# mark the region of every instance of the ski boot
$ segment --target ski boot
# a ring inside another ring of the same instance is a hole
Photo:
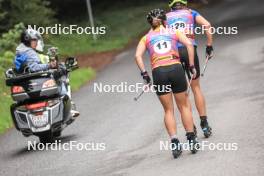
[[[212,129],[209,125],[207,119],[201,119],[201,121],[200,125],[204,134],[205,138],[209,138],[210,137],[212,133]]]
[[[182,148],[180,143],[178,139],[175,138],[171,140],[172,152],[172,154],[175,160],[176,159],[182,154]]]
[[[187,141],[188,139],[190,149],[192,153],[193,154],[197,153],[199,149],[200,148],[199,143],[197,140],[196,136],[194,132],[188,132],[186,133]]]

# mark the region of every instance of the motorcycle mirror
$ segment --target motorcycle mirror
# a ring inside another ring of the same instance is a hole
[[[66,67],[70,67],[69,68],[73,67],[77,65],[77,59],[73,57],[68,57],[67,59],[66,57],[65,63]]]

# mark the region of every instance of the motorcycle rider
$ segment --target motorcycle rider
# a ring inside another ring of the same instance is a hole
[[[188,8],[187,5],[187,0],[170,0],[169,5],[172,11],[166,14],[167,18],[167,25],[173,29],[177,29],[183,31],[192,43],[195,49],[195,60],[194,64],[197,71],[197,76],[193,78],[191,85],[192,91],[194,95],[195,103],[197,109],[201,120],[200,125],[204,133],[204,137],[208,137],[212,134],[212,130],[208,123],[207,118],[206,105],[205,98],[202,92],[200,85],[200,70],[199,59],[197,53],[197,44],[195,40],[194,28],[196,24],[203,26],[207,30],[205,30],[207,38],[206,54],[209,59],[213,57],[213,46],[212,48],[213,38],[210,29],[211,26],[209,22],[196,11]],[[188,69],[189,65],[188,59],[188,55],[186,47],[180,43],[178,43],[178,48],[182,63],[189,78],[191,80],[191,75]]]
[[[18,72],[23,72],[26,68],[30,72],[46,71],[46,70],[50,69],[54,69],[58,66],[57,65],[56,61],[52,61],[49,63],[41,63],[41,61],[36,50],[38,43],[38,41],[42,39],[41,35],[36,31],[30,28],[23,31],[20,38],[21,42],[16,49],[16,54],[15,65]]]
[[[16,49],[16,57],[14,62],[16,67],[16,71],[20,73],[24,72],[27,70],[29,72],[35,72],[44,71],[57,68],[57,61],[54,59],[52,60],[48,58],[48,56],[42,54],[42,56],[36,51],[42,51],[43,53],[44,44],[41,35],[35,30],[31,28],[28,28],[21,33],[21,37],[20,38],[21,42]],[[67,84],[63,83],[61,85],[61,95],[68,95],[71,99],[71,96],[67,90],[66,85]],[[77,117],[80,113],[77,111],[72,109],[71,112],[73,117]]]
[[[176,133],[176,123],[174,115],[173,98],[174,97],[178,108],[181,114],[183,124],[185,128],[187,138],[191,147],[192,153],[196,153],[198,144],[194,130],[193,120],[191,111],[189,105],[190,104],[186,92],[187,88],[187,84],[183,68],[180,63],[176,43],[180,41],[187,46],[190,60],[190,63],[193,64],[193,46],[185,35],[181,32],[171,33],[163,26],[166,19],[165,11],[158,9],[153,9],[147,16],[147,20],[150,24],[152,28],[141,40],[138,45],[135,56],[137,64],[141,72],[144,82],[151,84],[151,79],[144,67],[143,56],[147,50],[151,59],[151,63],[153,79],[153,85],[165,112],[164,122],[168,133],[171,139],[173,157],[175,158],[179,157],[182,152],[182,149]],[[195,67],[191,65],[190,68],[193,74],[196,74]],[[171,89],[166,90],[167,85]]]

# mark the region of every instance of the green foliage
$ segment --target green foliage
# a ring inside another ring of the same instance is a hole
[[[4,12],[1,10],[0,13],[0,21],[4,19],[7,13],[8,12]],[[3,9],[2,8],[2,1],[4,0],[0,0],[0,9]]]
[[[93,41],[92,36],[84,34],[82,35],[75,34],[71,35],[60,35],[58,36],[54,35],[50,35],[49,38],[51,44],[60,48],[60,53],[63,55],[72,55],[86,53],[100,52],[105,51],[109,51],[115,49],[121,49],[127,44],[131,41],[137,39],[142,32],[147,31],[150,27],[146,20],[146,15],[151,9],[160,7],[165,9],[168,5],[165,3],[159,3],[147,3],[137,7],[128,7],[119,9],[111,6],[112,9],[105,11],[98,12],[98,15],[95,10],[94,14],[95,18],[96,26],[106,26],[106,35],[99,36],[97,42]],[[84,20],[78,23],[79,26],[90,26],[89,22]]]
[[[20,35],[24,27],[23,23],[18,23],[20,24],[15,25],[13,29],[11,29],[6,33],[2,34],[1,38],[0,39],[0,67],[4,69],[5,69],[11,66],[13,62],[13,60],[15,56],[15,49],[19,40]]]
[[[10,110],[9,112],[10,105],[12,102],[11,95],[10,97],[10,92],[9,88],[5,86],[4,78],[4,74],[5,68],[4,70],[1,66],[0,69],[0,103],[1,101],[0,111],[1,115],[0,116],[0,133],[1,133],[12,126],[12,121],[10,115]]]
[[[31,24],[32,25],[45,26],[49,25],[55,21],[53,17],[55,13],[54,12],[54,11],[47,7],[51,4],[47,1],[43,0],[26,0],[28,1],[22,0],[0,0],[0,32],[4,32],[6,31],[16,24],[22,22],[27,25]]]
[[[6,33],[2,34],[2,37],[0,39],[0,52],[7,51],[7,50],[12,51],[14,51],[19,39],[21,33],[25,28],[23,23],[18,23],[20,24],[16,24],[13,29],[11,29]]]

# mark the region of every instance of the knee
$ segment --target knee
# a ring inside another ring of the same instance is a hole
[[[174,113],[174,109],[172,108],[168,108],[170,109],[165,109],[164,111],[166,116],[167,115],[173,115]]]
[[[178,108],[181,113],[184,109],[185,109],[190,107],[190,104],[187,98],[186,99],[178,104]]]

